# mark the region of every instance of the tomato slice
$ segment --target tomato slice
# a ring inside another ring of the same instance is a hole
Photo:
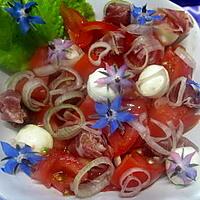
[[[175,126],[178,126],[179,124],[179,120],[181,120],[183,122],[185,131],[186,132],[192,128],[199,122],[200,118],[200,116],[196,114],[196,110],[189,108],[185,106],[176,107],[172,107],[166,104],[167,105],[162,105],[157,108],[156,109],[153,105],[149,111],[149,119],[152,118],[161,122],[165,124],[169,121],[172,121]],[[149,122],[149,124],[151,132],[152,135],[158,137],[163,135],[162,131],[156,126]]]
[[[166,51],[163,59],[162,64],[167,70],[169,74],[171,82],[172,81],[173,81],[179,77],[183,76],[189,78],[187,77],[192,77],[192,73],[193,71],[191,67],[190,67],[182,60],[176,55],[175,54],[172,48],[173,47],[169,47]]]
[[[40,163],[36,165],[34,171],[32,175],[33,178],[39,181],[47,187],[51,187],[52,186],[64,193],[65,193],[70,190],[70,185],[76,175],[86,163],[86,162],[81,159],[77,158],[73,156],[67,152],[62,151],[62,150],[53,149],[49,151],[49,152]]]
[[[60,8],[60,12],[64,22],[64,26],[67,31],[68,29],[75,33],[79,33],[81,30],[81,26],[84,22],[88,22],[87,21],[79,12],[72,8],[67,7],[65,4],[66,3],[62,3]]]
[[[96,30],[108,32],[109,31],[115,31],[119,28],[117,26],[101,21],[96,21],[92,22],[87,22],[82,24],[82,28],[80,29],[83,31],[87,31],[85,32],[89,31]]]
[[[45,65],[48,64],[48,46],[41,46],[43,47],[39,47],[35,52],[31,58],[29,64],[29,69],[32,69],[40,67]]]
[[[87,81],[90,74],[94,72],[96,69],[97,68],[93,66],[90,62],[87,54],[84,54],[79,61],[75,64],[74,68],[80,75],[84,80],[85,81]]]
[[[152,158],[139,153],[135,150],[131,153],[133,154],[126,155],[122,162],[116,169],[113,175],[111,182],[114,185],[118,187],[120,187],[120,178],[123,174],[123,173],[129,169],[134,168],[140,168],[145,170],[150,173],[151,180],[149,185],[156,181],[164,172],[165,170],[165,165],[154,160],[152,160]],[[147,177],[143,172],[136,172],[132,174],[135,176],[143,183],[146,181]]]

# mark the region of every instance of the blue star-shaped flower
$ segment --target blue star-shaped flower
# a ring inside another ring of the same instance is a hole
[[[107,76],[108,77],[101,78],[96,81],[96,84],[97,82],[100,86],[104,85],[102,86],[106,85],[111,88],[115,91],[119,93],[124,89],[124,88],[129,87],[132,85],[132,82],[129,80],[128,79],[130,75],[131,74],[126,74],[127,68],[127,66],[126,65],[122,65],[119,69],[115,66],[106,66],[106,71],[108,72],[99,72],[101,73]]]
[[[36,153],[34,152],[32,152],[32,148],[30,146],[26,145],[25,145],[22,147],[18,145],[16,145],[16,148],[13,147],[9,144],[5,142],[1,142],[2,149],[4,153],[7,157],[6,157],[0,161],[7,161],[3,167],[1,168],[3,172],[10,174],[14,174],[16,173],[18,169],[22,170],[23,172],[30,176],[31,172],[32,166],[36,164],[43,159],[42,158],[42,157]]]
[[[147,5],[146,5],[142,7],[138,7],[134,6],[132,11],[132,15],[137,22],[138,24],[143,25],[144,25],[151,22],[156,21],[162,20],[162,16],[158,15],[154,15],[156,14],[156,11],[154,10],[147,10]]]
[[[108,124],[110,127],[110,132],[113,133],[120,127],[121,128],[123,127],[122,123],[127,122],[133,121],[135,118],[135,116],[128,112],[126,112],[121,108],[121,104],[122,98],[119,96],[115,98],[111,104],[108,100],[108,103],[96,103],[95,107],[96,111],[98,114],[99,120],[91,127],[97,129],[101,129],[107,126]]]
[[[200,89],[200,84],[190,79],[188,79],[187,82],[187,84],[194,86],[198,89]]]
[[[184,147],[182,153],[181,157],[178,153],[174,152],[171,152],[169,161],[171,162],[168,171],[172,174],[171,177],[177,176],[178,177],[182,179],[185,185],[189,184],[191,181],[195,181],[197,176],[197,171],[194,167],[199,165],[197,164],[192,164],[191,161],[195,153],[195,150],[194,152],[189,154],[185,156],[184,153]]]
[[[34,24],[45,24],[44,20],[41,17],[37,16],[30,16],[30,13],[33,7],[37,6],[37,3],[33,1],[29,2],[25,4],[23,4],[22,0],[20,2],[16,2],[14,1],[13,3],[9,3],[7,4],[11,7],[5,9],[16,21],[19,25],[21,30],[23,33],[27,33]]]

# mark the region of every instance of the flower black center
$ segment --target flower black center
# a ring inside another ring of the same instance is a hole
[[[179,166],[178,165],[175,169],[175,171],[177,174],[181,172],[182,170],[183,169]]]

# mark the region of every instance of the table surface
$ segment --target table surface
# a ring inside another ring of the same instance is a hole
[[[181,5],[182,6],[189,12],[192,14],[200,26],[200,0],[170,0],[177,4]],[[6,200],[4,199],[0,197],[0,200]]]

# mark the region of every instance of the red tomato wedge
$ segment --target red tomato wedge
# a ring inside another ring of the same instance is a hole
[[[31,70],[35,68],[41,67],[42,66],[46,66],[44,65],[48,64],[48,46],[45,46],[38,48],[32,56],[29,63],[29,69],[31,69]]]
[[[169,121],[172,121],[175,126],[176,126],[179,124],[179,120],[183,121],[185,132],[189,130],[195,126],[198,122],[200,120],[200,116],[195,114],[196,111],[193,109],[189,108],[185,106],[177,107],[172,107],[168,105],[161,105],[163,106],[159,106],[159,108],[154,108],[156,107],[152,106],[149,112],[149,119],[152,118],[165,124]],[[158,137],[163,135],[162,131],[156,126],[149,122],[150,130],[151,130],[151,134]]]
[[[86,32],[88,31],[97,30],[105,32],[111,31],[115,31],[119,28],[117,26],[101,21],[96,21],[92,22],[87,22],[82,24],[82,26],[81,30]]]
[[[186,77],[191,77],[193,71],[191,67],[190,67],[182,60],[176,55],[175,54],[172,48],[171,47],[166,50],[162,63],[162,64],[167,70],[169,74],[170,80],[173,81],[179,77],[183,76]]]
[[[151,180],[148,186],[154,182],[164,173],[165,169],[165,165],[161,163],[154,161],[153,161],[151,157],[144,156],[143,154],[139,154],[137,151],[133,151],[132,154],[126,155],[126,156],[122,162],[116,169],[113,175],[111,182],[114,185],[120,187],[120,178],[123,174],[123,173],[129,169],[134,168],[140,168],[146,170],[150,175]],[[143,183],[147,180],[147,176],[145,173],[141,172],[136,172],[132,174],[135,176]],[[152,162],[149,161],[151,160]]]
[[[87,81],[90,74],[94,72],[97,68],[90,63],[92,62],[90,62],[87,54],[84,54],[79,61],[75,64],[74,68],[80,75],[83,79],[85,81]]]
[[[61,150],[56,150],[54,149],[49,151],[49,152],[40,163],[36,165],[35,170],[32,175],[32,179],[33,178],[39,181],[47,187],[51,187],[52,186],[59,190],[59,191],[64,193],[70,190],[70,185],[76,175],[80,170],[86,164],[85,160],[83,163],[81,159],[75,157],[68,153]]]

